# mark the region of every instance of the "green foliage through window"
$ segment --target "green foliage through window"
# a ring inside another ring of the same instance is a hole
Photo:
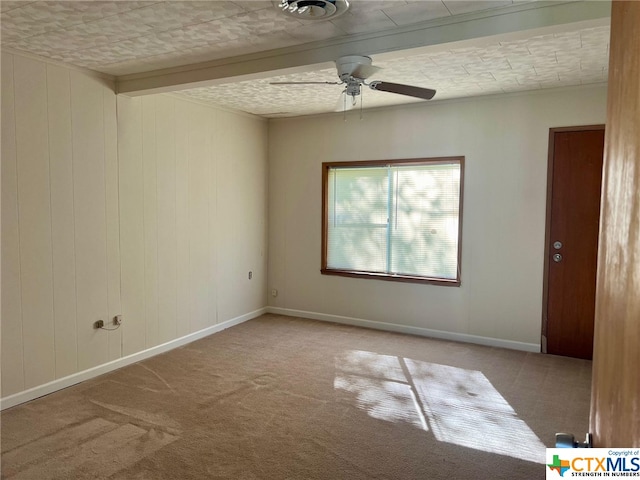
[[[357,274],[417,281],[423,280],[459,284],[459,274],[461,189],[463,169],[463,157],[456,158],[391,162],[357,162],[341,164],[324,164],[324,186],[323,253],[323,273]]]

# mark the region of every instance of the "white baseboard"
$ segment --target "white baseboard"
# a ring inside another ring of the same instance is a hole
[[[234,326],[267,313],[267,308],[262,308],[193,333],[127,356],[41,385],[0,399],[0,411],[71,386],[109,372],[171,350]]]
[[[398,332],[446,340],[464,342],[531,352],[540,352],[540,344],[535,344],[471,335],[368,320],[350,317],[276,307],[271,306],[256,310],[221,323],[165,343],[92,368],[50,382],[0,399],[0,411],[71,386],[109,372],[171,350],[234,326],[257,317],[265,313],[271,313],[364,327],[380,330]]]
[[[375,329],[380,330],[398,332],[439,339],[483,345],[537,353],[541,352],[539,344],[528,343],[473,335],[402,325],[343,316],[268,306],[266,311],[269,313],[320,320]]]

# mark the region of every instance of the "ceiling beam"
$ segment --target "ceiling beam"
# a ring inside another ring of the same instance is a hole
[[[569,2],[530,2],[464,15],[460,15],[385,31],[357,35],[223,59],[209,62],[122,76],[118,77],[116,83],[117,92],[132,96],[166,92],[213,85],[226,82],[230,79],[237,81],[332,67],[334,59],[351,54],[373,55],[427,47],[434,47],[488,37],[534,30],[541,30],[550,33],[568,24],[605,24],[609,21],[611,5],[609,1],[583,1]]]

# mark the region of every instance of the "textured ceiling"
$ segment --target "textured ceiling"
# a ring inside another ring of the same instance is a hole
[[[609,26],[578,30],[565,33],[531,37],[523,40],[490,43],[482,46],[472,46],[416,55],[409,55],[386,61],[374,61],[374,65],[384,68],[371,78],[375,79],[437,89],[436,99],[441,99],[605,82],[608,74],[608,54]],[[291,116],[318,113],[341,109],[342,86],[330,85],[269,85],[275,81],[338,81],[335,68],[310,72],[218,85],[211,87],[186,90],[179,94],[203,101],[268,117]],[[421,100],[394,94],[363,89],[362,100],[364,107],[377,107]]]
[[[351,8],[345,15],[329,21],[305,21],[282,14],[271,0],[209,1],[4,1],[0,3],[2,11],[1,25],[3,45],[56,60],[114,75],[121,75],[229,57],[355,34],[382,30],[475,11],[480,11],[512,4],[512,0],[486,1],[407,1],[351,0]]]
[[[344,16],[328,21],[305,21],[283,15],[271,0],[233,1],[4,1],[0,1],[2,46],[80,67],[118,76],[245,55],[376,32],[382,32],[452,17],[518,6],[524,2],[505,0],[491,1],[435,0],[405,1],[351,0],[352,7]],[[415,53],[399,53],[393,57],[373,55],[374,64],[384,68],[374,78],[383,80],[438,89],[437,99],[601,82],[606,80],[609,30],[604,26],[506,41],[485,41]],[[301,115],[335,110],[341,89],[337,86],[271,86],[269,81],[336,81],[334,68],[296,74],[231,83],[219,82],[216,86],[182,91],[181,95],[263,116]],[[404,103],[412,98],[365,89],[363,98],[365,107]]]

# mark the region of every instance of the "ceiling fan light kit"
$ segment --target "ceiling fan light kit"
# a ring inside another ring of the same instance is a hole
[[[310,20],[326,20],[330,18],[335,18],[346,12],[350,6],[348,0],[281,0],[277,7],[285,14],[301,19]]]

